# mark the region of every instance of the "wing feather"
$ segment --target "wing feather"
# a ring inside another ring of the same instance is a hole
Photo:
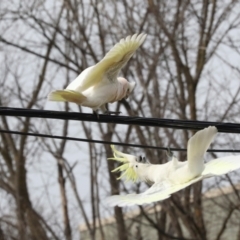
[[[197,132],[196,134],[189,139],[187,149],[187,155],[188,165],[190,172],[194,175],[196,171],[196,175],[199,175],[199,171],[202,171],[204,167],[204,155],[214,138],[217,133],[217,128],[213,126],[209,127]]]
[[[107,203],[111,206],[117,206],[122,207],[126,206],[141,205],[150,203],[164,200],[168,198],[174,193],[179,191],[204,178],[203,176],[200,176],[186,183],[180,184],[174,184],[168,183],[161,185],[163,184],[160,185],[156,183],[151,186],[148,190],[140,194],[115,195],[111,196],[106,199]]]
[[[146,195],[140,194],[136,194],[118,195],[114,195],[107,198],[106,201],[107,204],[112,207],[115,206],[123,207],[126,206],[141,205],[150,203],[162,200],[164,200],[170,197],[170,195],[162,194],[163,193],[159,193],[157,194]]]
[[[203,175],[220,175],[225,174],[232,171],[236,170],[240,168],[240,155],[235,155],[237,156],[228,156],[220,158],[215,159],[205,164],[205,168],[202,174]]]
[[[142,33],[138,35],[136,34],[132,35],[134,36],[129,36],[124,39],[121,39],[105,56],[101,61],[94,66],[93,67],[88,73],[86,77],[87,81],[84,81],[84,83],[81,87],[82,92],[83,91],[92,86],[93,86],[98,83],[103,79],[105,75],[109,75],[114,81],[114,77],[118,74],[121,69],[128,61],[132,56],[134,53],[141,45],[144,41],[147,35]]]

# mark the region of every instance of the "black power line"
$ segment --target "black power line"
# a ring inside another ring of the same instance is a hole
[[[93,143],[108,144],[110,145],[111,144],[115,145],[132,147],[143,148],[147,148],[161,150],[168,150],[168,147],[161,147],[145,145],[133,144],[126,143],[122,143],[111,141],[96,140],[92,139],[81,138],[69,137],[56,135],[52,135],[36,133],[31,133],[27,132],[26,134],[25,132],[6,130],[0,129],[0,132],[9,134],[13,134],[30,136],[47,138],[58,139],[70,140],[75,141]],[[218,149],[210,149],[206,152],[230,152],[234,153],[240,152],[240,150],[219,149]],[[171,148],[171,151],[187,151],[187,149],[185,148]]]
[[[170,128],[192,130],[200,130],[209,126],[216,126],[219,132],[232,133],[240,133],[240,124],[234,123],[226,123],[203,121],[182,120],[172,119],[146,118],[136,116],[123,116],[99,115],[99,119],[96,115],[90,114],[73,112],[51,111],[47,110],[27,109],[16,108],[0,107],[0,115],[9,116],[40,118],[56,119],[65,120],[71,120],[88,122],[109,123],[131,125],[150,126],[155,127]]]
[[[230,123],[209,122],[205,121],[178,120],[172,119],[165,119],[151,118],[137,117],[121,116],[101,115],[97,116],[92,114],[88,114],[72,112],[52,111],[47,110],[27,109],[16,108],[0,107],[0,115],[7,116],[22,117],[41,118],[52,119],[69,120],[82,121],[104,123],[110,123],[132,125],[147,126],[167,128],[183,129],[188,130],[200,130],[206,127],[211,126],[216,126],[219,132],[232,133],[240,133],[240,124]],[[10,134],[25,135],[39,137],[49,138],[70,140],[75,141],[96,143],[107,144],[111,144],[124,146],[142,148],[148,148],[162,150],[167,150],[167,147],[161,147],[144,145],[125,143],[114,142],[82,138],[69,137],[56,135],[52,135],[36,133],[24,132],[8,130],[0,129],[0,132]],[[240,150],[218,149],[209,149],[208,152],[240,152]],[[182,148],[171,148],[172,151],[185,151],[188,149]]]

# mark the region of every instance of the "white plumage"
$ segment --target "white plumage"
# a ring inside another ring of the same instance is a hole
[[[62,90],[52,91],[48,96],[48,101],[54,101],[73,102],[79,105],[91,108],[95,111],[99,109],[104,110],[102,111],[107,112],[105,105],[107,103],[112,103],[128,97],[133,90],[135,86],[135,82],[130,83],[126,79],[122,77],[118,77],[119,73],[121,69],[129,60],[135,52],[141,45],[144,41],[147,35],[142,33],[140,34],[135,34],[119,41],[105,56],[102,60],[95,65],[90,67],[86,69],[72,82],[68,85],[66,89]]]
[[[171,161],[164,164],[160,164],[140,163],[137,157],[117,151],[113,145],[112,147],[114,154],[114,158],[109,159],[119,161],[124,164],[113,170],[116,171],[122,171],[123,173],[120,178],[124,177],[128,180],[137,181],[149,181],[153,183],[151,187],[143,193],[137,194],[117,195],[111,196],[107,198],[107,203],[112,206],[117,206],[124,207],[122,206],[140,205],[162,200],[169,198],[174,193],[196,182],[208,177],[225,174],[240,168],[240,156],[229,156],[215,159],[205,164],[204,163],[204,155],[211,143],[217,133],[217,128],[212,126],[209,127],[197,132],[194,136],[189,139],[187,149],[187,161],[183,162],[178,161],[174,156]]]

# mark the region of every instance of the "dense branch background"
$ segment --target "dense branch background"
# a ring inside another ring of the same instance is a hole
[[[112,46],[122,38],[135,33],[143,32],[148,34],[146,41],[122,71],[122,75],[130,81],[134,81],[138,84],[129,100],[109,105],[110,110],[119,110],[125,115],[164,118],[239,122],[240,96],[240,37],[240,1],[199,0],[189,1],[149,1],[71,0],[13,0],[0,2],[0,83],[1,89],[0,102],[1,106],[90,112],[90,110],[70,104],[45,102],[47,95],[51,90],[64,88],[85,68],[94,64],[102,58]],[[106,195],[139,191],[147,188],[145,184],[127,184],[116,180],[117,175],[110,172],[116,164],[106,160],[111,154],[110,147],[106,145],[75,143],[69,141],[44,139],[0,133],[0,239],[17,239],[21,240],[34,239],[80,239],[79,224],[85,224],[90,239],[108,239],[109,230],[104,227],[103,217],[113,215],[116,222],[115,238],[120,240],[133,239],[148,239],[142,228],[147,227],[147,232],[154,232],[156,239],[223,239],[229,224],[237,226],[240,238],[239,222],[229,222],[230,217],[239,210],[239,192],[233,185],[239,182],[239,174],[233,173],[222,177],[204,181],[175,194],[168,200],[151,205],[152,217],[146,208],[134,208],[139,211],[138,217],[132,217],[130,223],[124,219],[124,212],[130,210],[118,208],[110,209],[103,203]],[[53,120],[35,120],[28,118],[16,118],[1,116],[0,127],[4,129],[73,136],[168,147],[186,147],[187,140],[194,133],[186,131],[135,126],[121,126],[114,124],[103,124]],[[204,216],[209,209],[203,207],[202,193],[210,189],[229,185],[234,191],[233,199],[226,198],[220,209],[227,215],[220,222],[217,230],[212,234],[209,222]],[[239,149],[240,137],[233,134],[218,134],[213,146],[235,149]],[[165,163],[167,159],[164,152],[160,151],[118,148],[122,151],[145,155],[152,163]],[[182,160],[186,159],[186,153],[174,153]],[[208,160],[221,154],[207,154]]]

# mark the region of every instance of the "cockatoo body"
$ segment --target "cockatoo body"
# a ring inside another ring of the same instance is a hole
[[[163,164],[159,164],[141,163],[138,158],[138,157],[117,151],[114,146],[111,146],[114,153],[114,158],[109,159],[119,161],[124,164],[113,170],[113,172],[118,171],[124,172],[120,177],[121,178],[125,177],[127,180],[138,181],[136,180],[154,183],[147,191],[140,194],[114,195],[107,198],[107,202],[112,206],[123,206],[140,205],[166,199],[170,197],[174,193],[196,182],[208,177],[225,174],[236,169],[240,168],[240,156],[231,156],[215,159],[205,164],[204,163],[204,155],[211,143],[217,132],[217,128],[212,126],[209,127],[197,132],[194,136],[189,139],[187,149],[187,161],[183,162],[179,161],[173,156],[171,161]]]
[[[106,104],[115,102],[128,97],[135,87],[135,82],[130,83],[124,77],[117,77],[121,69],[129,60],[144,41],[146,37],[146,34],[134,34],[133,36],[129,36],[125,39],[120,40],[105,56],[102,60],[95,65],[86,69],[72,82],[63,90],[52,91],[48,96],[48,101],[55,101],[72,102],[82,106],[92,108],[95,113],[99,109],[107,113]]]

